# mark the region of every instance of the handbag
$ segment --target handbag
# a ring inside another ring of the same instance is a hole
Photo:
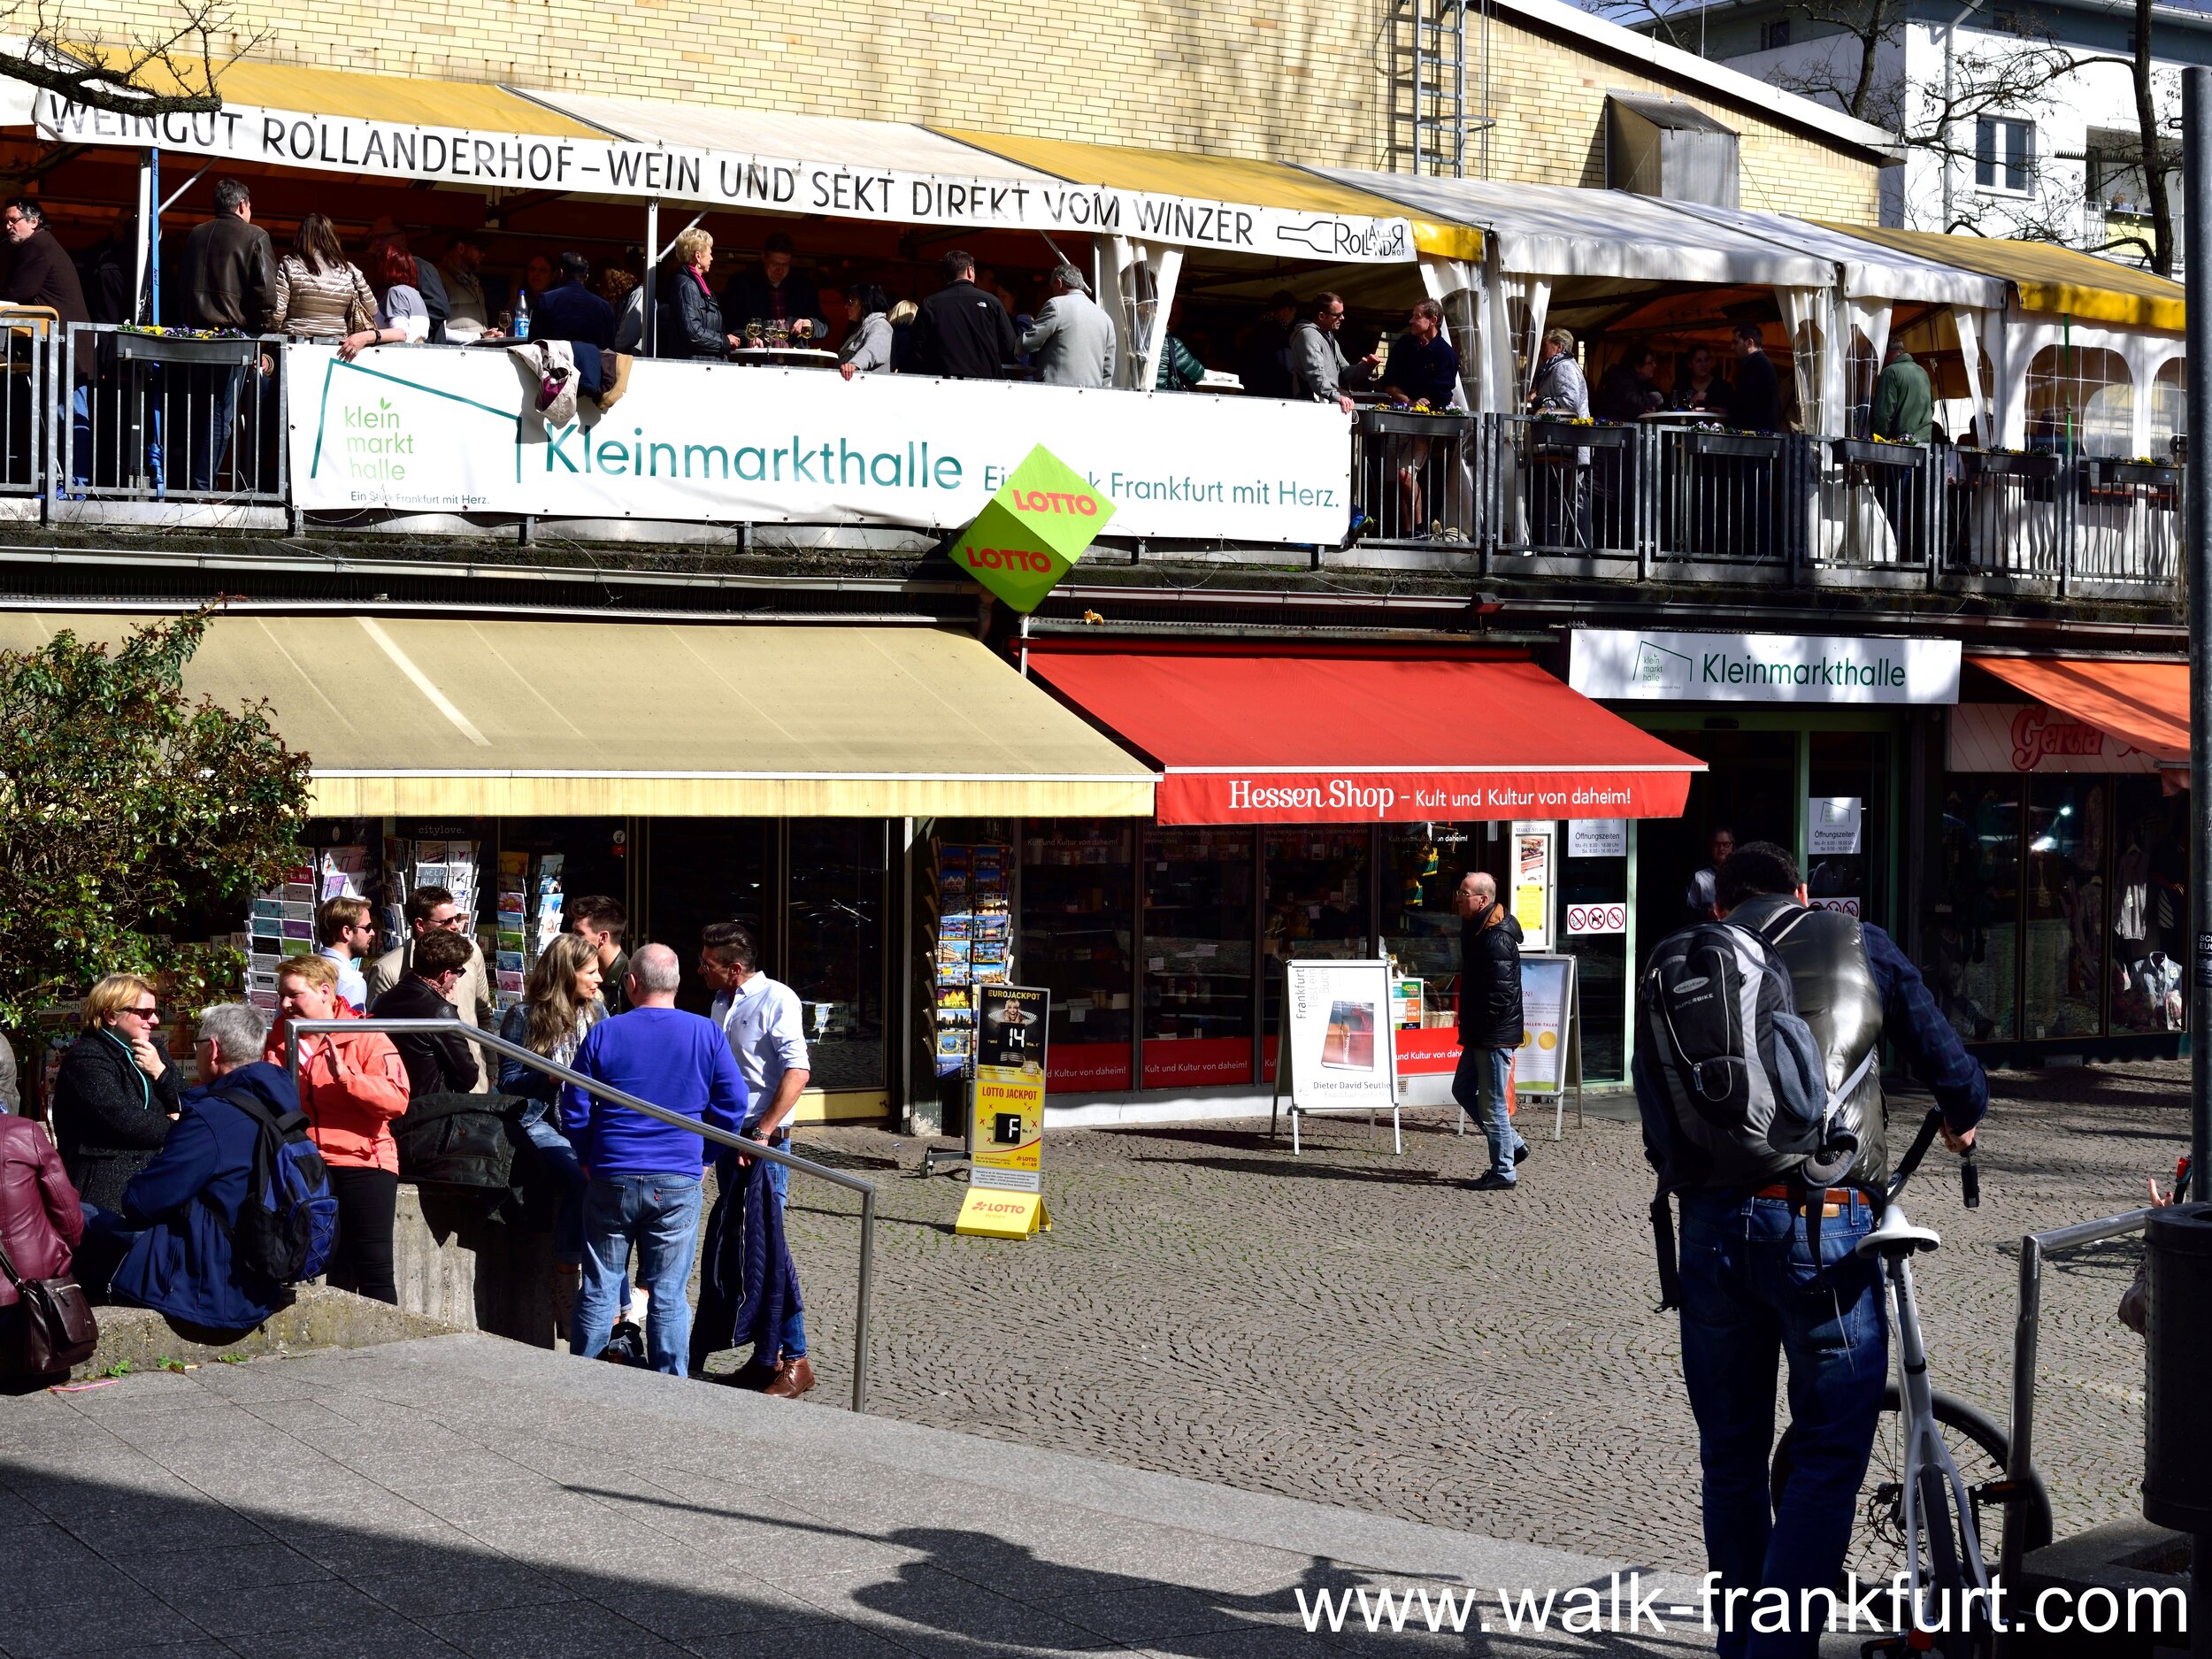
[[[357,269],[348,266],[353,279],[349,296],[346,324],[348,334],[373,331],[375,327],[373,308],[365,300],[365,284]]]
[[[89,1300],[73,1275],[27,1280],[18,1273],[4,1246],[0,1246],[0,1271],[18,1293],[18,1318],[0,1325],[0,1375],[41,1376],[65,1372],[91,1356],[98,1342],[99,1330]]]

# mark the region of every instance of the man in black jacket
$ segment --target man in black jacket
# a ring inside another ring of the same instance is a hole
[[[215,185],[213,217],[193,229],[185,241],[176,274],[181,323],[185,327],[257,334],[265,329],[275,305],[274,257],[269,234],[253,224],[250,193],[240,180],[225,178]],[[246,371],[242,368],[211,368],[193,373],[194,404],[208,399],[212,407],[189,410],[191,488],[197,492],[209,492],[228,451]],[[257,441],[249,440],[249,451],[257,457]]]
[[[4,229],[14,256],[4,292],[9,303],[52,307],[61,324],[91,322],[79,273],[73,261],[47,226],[41,205],[27,198],[16,198],[4,206]],[[95,336],[87,329],[80,333],[73,347],[75,383],[72,394],[73,438],[71,468],[73,481],[81,486],[87,477],[90,455],[89,390],[95,370]]]
[[[465,934],[434,929],[420,935],[414,942],[408,973],[374,1002],[370,1011],[373,1018],[460,1019],[459,1012],[450,1000],[471,959],[472,945]],[[455,1034],[395,1033],[391,1039],[407,1068],[411,1100],[434,1093],[468,1093],[473,1089],[478,1074],[470,1043]]]
[[[1463,920],[1463,964],[1459,1003],[1459,1032],[1463,1051],[1453,1084],[1454,1098],[1482,1125],[1489,1146],[1493,1167],[1474,1184],[1477,1190],[1510,1190],[1517,1184],[1517,1165],[1527,1156],[1528,1147],[1513,1127],[1508,1114],[1508,1087],[1513,1054],[1521,1045],[1525,1028],[1520,958],[1521,926],[1499,901],[1495,879],[1485,872],[1466,874],[1455,895],[1455,909]]]
[[[956,379],[998,380],[1005,377],[1003,366],[1019,352],[1019,340],[1003,304],[974,283],[974,257],[965,251],[948,252],[940,262],[946,286],[921,303],[913,341],[917,372]]]

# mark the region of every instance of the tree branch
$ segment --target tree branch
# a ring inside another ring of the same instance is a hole
[[[218,81],[224,70],[268,39],[265,29],[240,41],[227,0],[180,0],[180,18],[163,33],[129,35],[112,46],[96,35],[81,35],[47,0],[34,0],[23,51],[0,51],[0,78],[12,79],[83,107],[127,116],[210,113],[223,107]],[[24,0],[0,8],[0,24],[13,22],[25,11]]]

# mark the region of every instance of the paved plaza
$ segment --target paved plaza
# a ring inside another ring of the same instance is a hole
[[[1362,1119],[1323,1121],[1298,1160],[1259,1123],[1056,1133],[1045,1148],[1053,1233],[1019,1245],[952,1237],[961,1179],[911,1179],[920,1148],[874,1130],[813,1131],[803,1148],[874,1174],[881,1193],[872,1391],[876,1409],[915,1421],[1493,1536],[1685,1568],[1699,1565],[1694,1447],[1672,1317],[1659,1317],[1647,1211],[1650,1192],[1631,1102],[1613,1100],[1556,1145],[1539,1138],[1517,1194],[1470,1191],[1486,1162],[1479,1136],[1455,1137],[1435,1111],[1409,1130],[1402,1158]],[[1979,1210],[1962,1208],[1955,1162],[1938,1148],[1912,1189],[1909,1210],[1943,1234],[1946,1248],[1919,1272],[1937,1383],[2005,1418],[2022,1233],[2135,1207],[2186,1144],[2185,1065],[2147,1063],[1995,1075]],[[2061,1531],[2134,1511],[2141,1466],[2142,1344],[2111,1317],[2139,1254],[2126,1240],[2053,1266],[2047,1281],[2038,1440]],[[822,1387],[833,1398],[848,1385],[855,1228],[798,1182],[793,1226]],[[1909,1098],[1896,1106],[1896,1128],[1917,1119]]]

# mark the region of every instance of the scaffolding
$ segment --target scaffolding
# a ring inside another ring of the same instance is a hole
[[[1388,170],[1455,179],[1469,176],[1469,139],[1475,140],[1475,176],[1488,178],[1489,88],[1489,0],[1388,0],[1386,27],[1389,90]],[[1474,74],[1475,115],[1470,119],[1470,68]],[[1469,60],[1471,12],[1475,35],[1473,63]]]

